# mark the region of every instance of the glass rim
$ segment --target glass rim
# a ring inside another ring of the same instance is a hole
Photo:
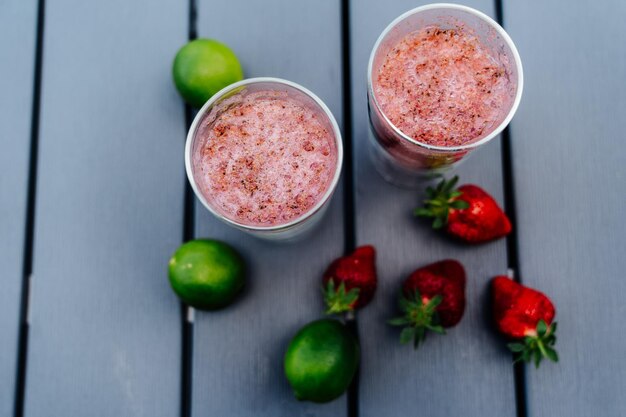
[[[367,71],[368,94],[371,98],[377,110],[394,132],[402,138],[418,146],[430,150],[446,152],[455,152],[473,149],[488,142],[502,132],[512,119],[520,103],[524,84],[523,69],[519,53],[513,41],[506,31],[493,19],[484,13],[468,6],[449,3],[432,3],[411,9],[394,19],[380,34],[371,51]],[[374,59],[376,53],[384,39],[390,31],[407,18],[418,13],[434,9],[451,9],[466,12],[480,18],[496,30],[512,52],[517,72],[517,89],[513,103],[507,115],[500,124],[485,137],[477,141],[462,145],[454,146],[438,146],[418,141],[403,132],[391,122],[381,107],[373,91],[372,74]]]
[[[256,77],[242,80],[225,87],[213,95],[200,109],[194,118],[187,134],[185,149],[185,162],[186,174],[194,193],[206,209],[219,219],[232,226],[247,231],[280,232],[302,223],[317,213],[329,201],[335,190],[340,179],[343,163],[343,147],[341,131],[332,113],[325,103],[313,92],[299,84],[284,79],[272,77]],[[201,121],[217,101],[229,93],[238,88],[261,83],[277,84],[290,87],[299,91],[311,99],[321,108],[332,127],[337,153],[337,160],[333,177],[327,189],[321,198],[312,208],[286,223],[270,226],[256,226],[238,222],[223,215],[211,206],[198,186],[193,173],[193,164],[192,157],[196,134]]]

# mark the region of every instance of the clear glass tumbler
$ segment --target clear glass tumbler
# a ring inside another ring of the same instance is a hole
[[[276,78],[263,77],[243,80],[226,87],[214,95],[200,110],[196,116],[188,132],[185,151],[185,161],[187,177],[197,197],[206,208],[220,220],[238,229],[260,238],[270,240],[293,240],[301,237],[309,231],[320,221],[328,207],[331,198],[338,184],[341,172],[343,157],[343,151],[341,134],[336,121],[329,109],[316,95],[307,89],[293,82]],[[298,217],[287,222],[279,222],[269,225],[251,225],[242,223],[230,217],[214,203],[212,194],[200,186],[197,176],[201,170],[195,166],[199,162],[194,156],[201,142],[199,133],[200,127],[203,123],[213,123],[221,113],[242,100],[248,95],[260,91],[282,94],[294,100],[311,111],[333,137],[336,156],[336,163],[331,182],[324,194],[310,209]]]
[[[522,96],[523,84],[523,72],[520,57],[510,37],[498,23],[483,13],[469,7],[455,4],[438,3],[422,6],[409,11],[400,16],[387,26],[376,41],[370,56],[367,79],[368,105],[370,124],[369,145],[371,158],[376,168],[385,179],[396,185],[413,188],[417,186],[425,179],[431,178],[451,169],[457,165],[473,150],[485,144],[495,137],[507,126],[517,109]],[[501,122],[479,137],[466,144],[452,147],[436,146],[422,142],[405,134],[390,121],[383,111],[375,95],[373,74],[377,73],[390,50],[405,36],[427,26],[435,26],[445,29],[454,28],[461,24],[475,34],[484,45],[496,54],[505,55],[511,65],[506,72],[515,87],[515,94],[509,109],[503,109]]]

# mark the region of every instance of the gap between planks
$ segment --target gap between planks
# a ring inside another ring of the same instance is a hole
[[[24,235],[24,252],[20,309],[20,323],[19,327],[14,405],[14,417],[20,417],[24,416],[24,406],[26,383],[26,377],[28,346],[28,338],[30,318],[30,297],[33,263],[34,233],[36,201],[39,136],[43,47],[43,40],[45,17],[45,0],[38,0],[37,5],[36,41],[35,49],[33,83],[33,95],[31,115],[30,149],[27,191],[27,202]]]
[[[505,211],[510,220],[513,227],[512,232],[506,238],[507,258],[507,262],[509,273],[514,280],[521,283],[520,272],[517,229],[518,226],[516,212],[517,207],[516,204],[513,174],[513,160],[510,130],[508,126],[503,130],[501,137],[502,144],[501,149],[502,169],[503,173],[504,201]],[[518,362],[513,365],[514,371],[514,382],[516,409],[516,413],[517,417],[528,417],[527,402],[527,388],[526,369],[524,363]],[[504,19],[504,0],[494,0],[496,19],[501,26],[505,28]]]
[[[195,309],[181,302],[181,380],[180,403],[180,411],[181,417],[191,417],[192,410],[193,366],[194,310]],[[182,241],[186,242],[194,238],[195,218],[195,201],[193,192],[185,174],[184,179],[185,184],[184,189],[184,200]],[[192,40],[197,38],[197,0],[189,0],[188,5],[189,9],[188,18],[188,40]],[[190,105],[185,104],[185,120],[186,130],[189,129],[194,117],[194,112]]]
[[[341,23],[342,63],[342,107],[344,154],[344,177],[343,181],[344,189],[344,210],[343,214],[344,228],[344,251],[346,255],[356,248],[356,225],[354,175],[354,157],[352,131],[352,113],[351,64],[350,9],[350,0],[341,0],[340,9]],[[347,417],[359,417],[359,384],[360,366],[347,390]],[[355,337],[359,340],[357,320],[355,315],[346,319],[346,324]]]

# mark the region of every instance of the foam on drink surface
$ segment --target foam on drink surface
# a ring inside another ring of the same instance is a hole
[[[469,30],[460,25],[456,28],[444,29],[434,26],[427,26],[402,38],[389,52],[374,77],[374,93],[384,113],[394,125],[407,135],[420,142],[443,147],[464,145],[487,135],[501,123],[512,104],[516,87],[509,78],[509,61],[506,55],[493,53]]]
[[[334,136],[330,124],[322,122],[326,115],[290,97],[286,93],[273,91],[259,91],[229,98],[223,103],[225,108],[215,117],[207,117],[202,121],[197,133],[199,142],[194,151],[193,157],[195,177],[201,191],[211,205],[228,218],[242,224],[256,226],[272,226],[287,223],[301,216],[311,209],[321,200],[331,184],[337,165],[337,152]]]

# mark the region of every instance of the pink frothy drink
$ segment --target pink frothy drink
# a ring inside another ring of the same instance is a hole
[[[497,23],[482,13],[464,6],[448,4],[434,4],[417,8],[399,17],[381,34],[372,52],[368,70],[368,92],[371,127],[371,153],[376,167],[385,178],[399,185],[414,186],[426,175],[437,174],[451,168],[473,149],[491,140],[509,123],[519,103],[522,91],[522,68],[518,53],[509,37]]]
[[[220,92],[205,105],[196,118],[188,139],[187,162],[188,175],[197,195],[209,210],[228,223],[261,237],[280,239],[290,238],[310,228],[321,215],[337,183],[340,172],[342,154],[341,141],[336,123],[326,106],[308,90],[289,82],[275,79],[250,79],[233,85]]]

